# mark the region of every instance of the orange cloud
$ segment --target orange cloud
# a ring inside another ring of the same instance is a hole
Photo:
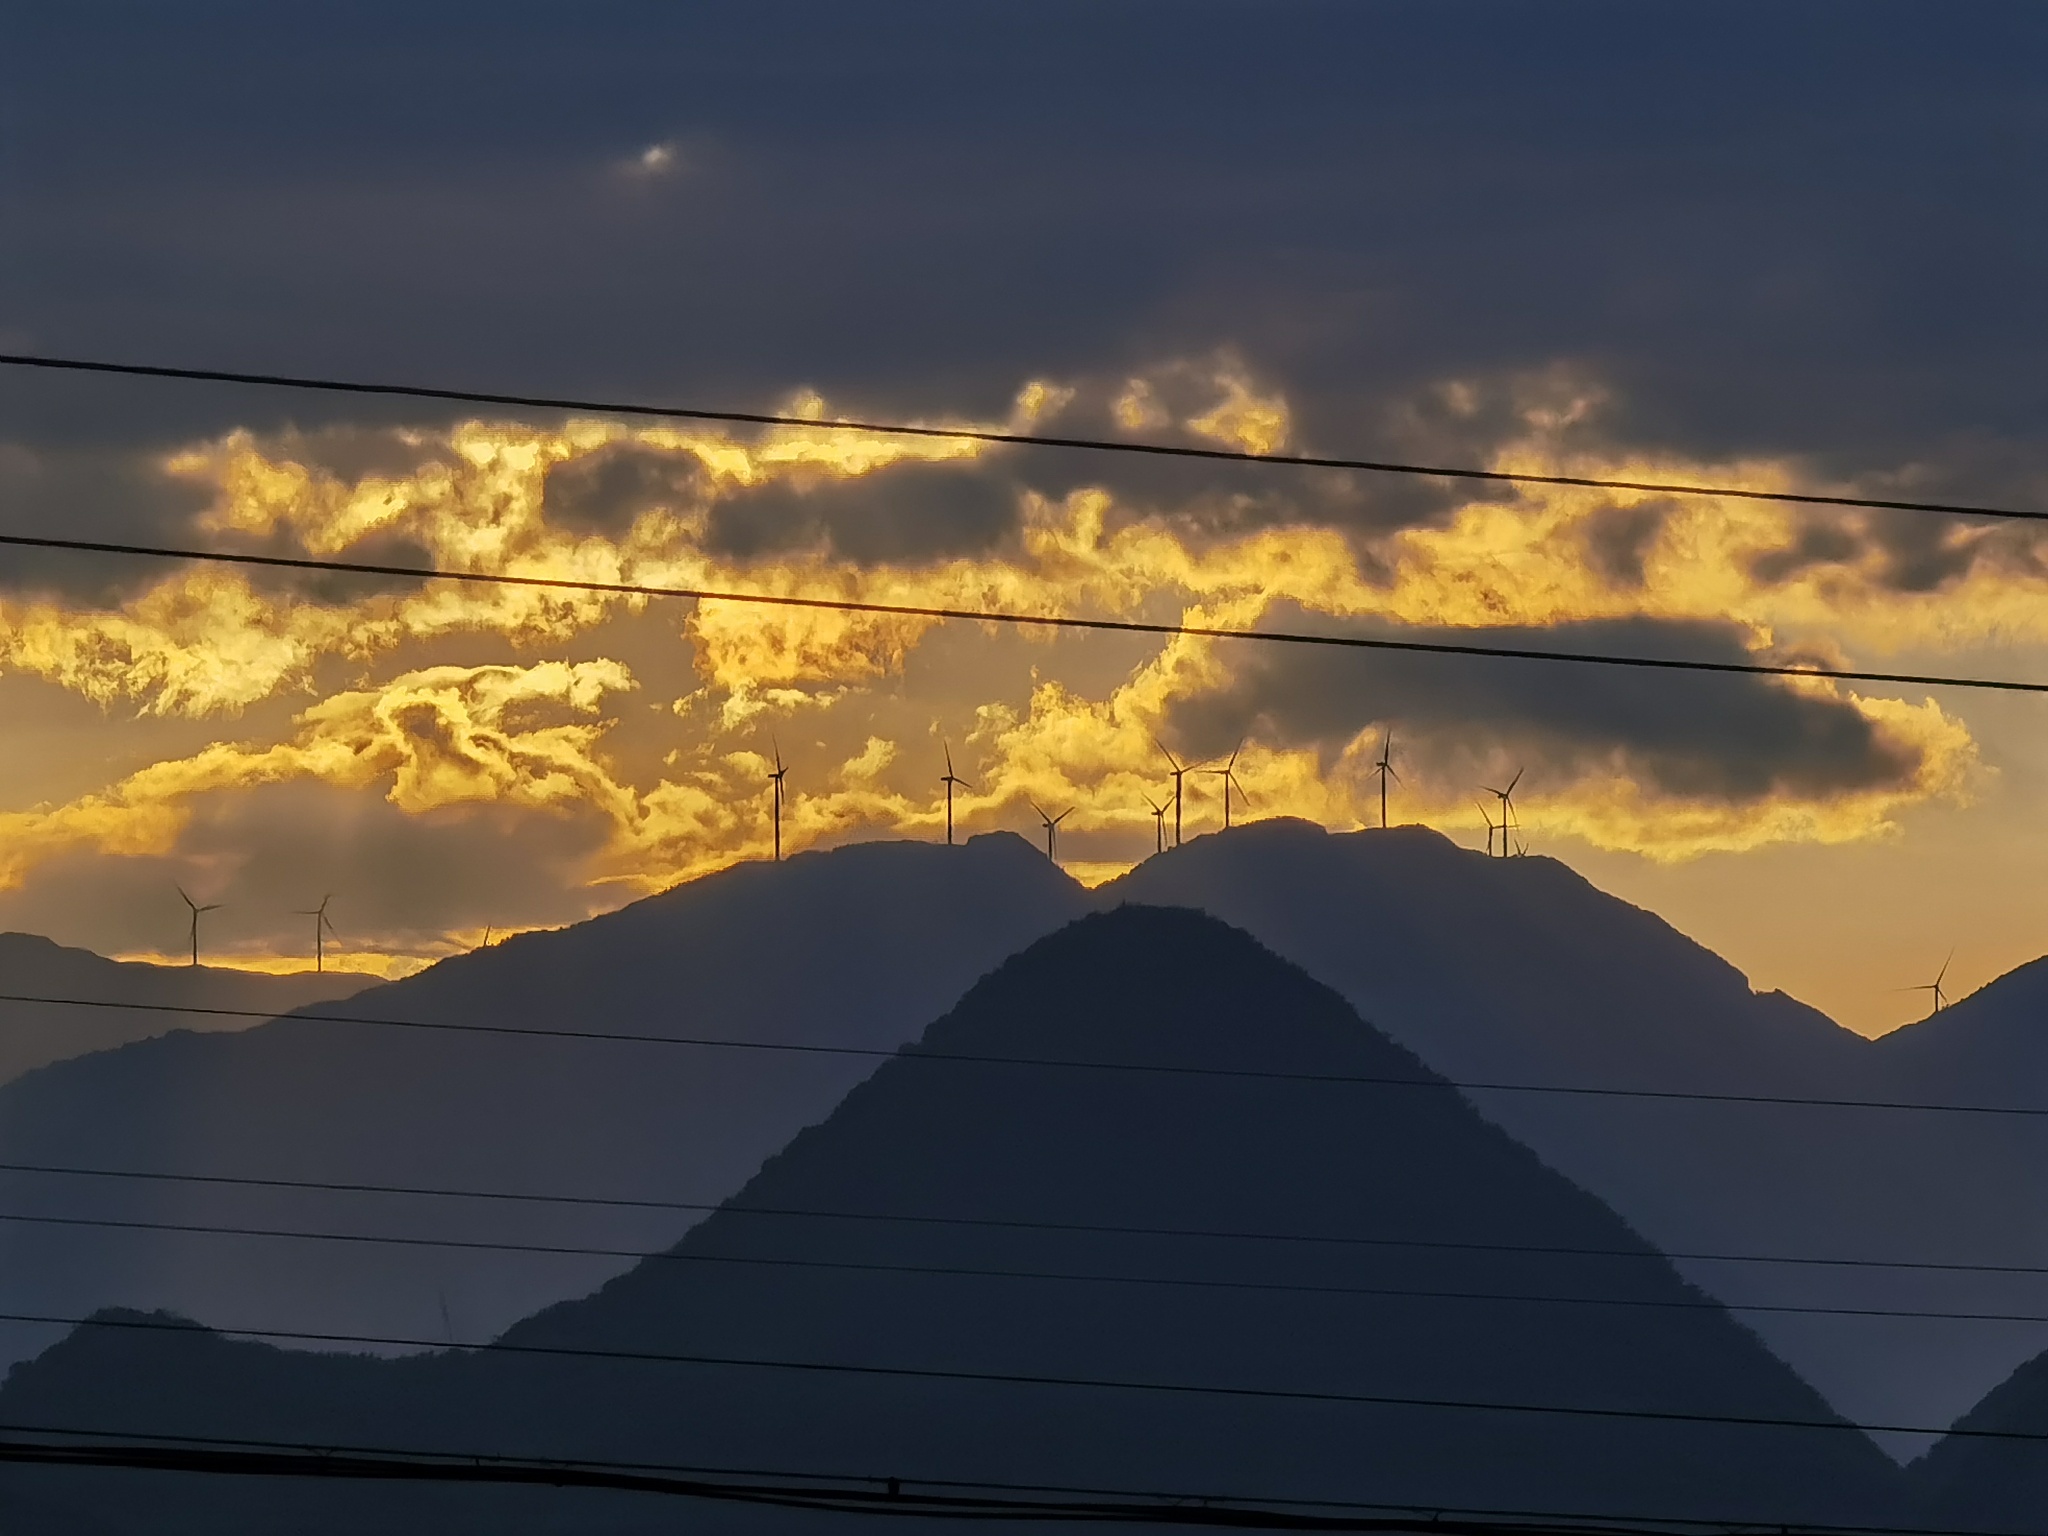
[[[1876,555],[1767,581],[1758,563],[1797,534],[1806,514],[1774,505],[1558,488],[1463,504],[1434,524],[1371,534],[1300,520],[1199,537],[1167,511],[1127,508],[1101,486],[1052,498],[1019,491],[1015,535],[985,554],[863,564],[806,553],[741,561],[707,543],[707,507],[739,487],[854,480],[905,462],[981,465],[992,450],[963,438],[908,439],[825,428],[826,403],[799,395],[791,409],[820,421],[741,437],[715,428],[576,422],[554,429],[484,422],[386,435],[400,467],[350,475],[324,465],[319,441],[236,433],[173,455],[165,469],[212,491],[198,531],[227,545],[274,543],[335,555],[393,540],[448,568],[937,606],[1251,624],[1282,602],[1329,621],[1536,628],[1603,618],[1734,621],[1758,651],[1830,641],[1878,650],[2048,636],[2048,584],[2022,569],[1979,566],[1943,594],[1902,593],[1886,583]],[[602,743],[635,679],[616,661],[417,667],[315,701],[274,745],[221,743],[56,808],[0,816],[0,881],[10,883],[62,848],[157,854],[174,846],[193,798],[296,777],[377,793],[414,815],[477,802],[596,813],[611,831],[591,878],[643,889],[768,849],[758,756],[734,738],[803,707],[832,741],[830,763],[787,807],[788,846],[870,829],[928,836],[942,824],[942,801],[887,738],[857,719],[940,628],[928,619],[710,602],[676,613],[701,693],[671,715],[684,737],[663,766],[608,761]],[[225,569],[176,569],[115,610],[38,597],[0,599],[0,663],[96,700],[191,717],[234,710],[309,685],[321,660],[342,657],[365,670],[469,634],[528,648],[603,645],[608,625],[646,605],[597,595],[433,584],[333,597]],[[1106,690],[1043,677],[1022,704],[988,704],[973,735],[979,788],[958,806],[964,822],[1011,812],[1026,799],[1076,806],[1069,830],[1118,830],[1147,847],[1163,766],[1150,739],[1177,701],[1218,684],[1228,648],[1173,638]],[[1591,772],[1532,791],[1521,807],[1529,832],[1673,858],[1770,842],[1880,836],[1906,804],[1966,792],[1976,757],[1966,728],[1939,707],[1843,693],[1836,695],[1911,752],[1913,775],[1884,788],[1739,802],[1660,795],[1625,775]],[[1289,403],[1229,360],[1156,369],[1096,403],[1124,423],[1270,452],[1293,439]],[[1498,451],[1497,467],[1776,488],[1795,483],[1791,465],[1562,454],[1552,444],[1599,403],[1581,394],[1522,414],[1526,433]],[[1347,825],[1376,814],[1357,759],[1365,734],[1331,768],[1313,752],[1249,742],[1238,769],[1257,810]],[[616,526],[572,523],[550,509],[550,473],[624,447],[691,470]],[[1031,427],[1073,406],[1077,388],[1040,380],[1021,389],[1008,424]],[[1416,788],[1408,809],[1457,823],[1474,819],[1462,796]],[[1624,570],[1607,556],[1620,518],[1628,535]]]

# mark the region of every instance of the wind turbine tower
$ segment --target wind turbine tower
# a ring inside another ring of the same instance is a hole
[[[1151,801],[1148,795],[1145,799],[1155,819],[1155,853],[1162,853],[1165,847],[1164,832],[1164,819],[1167,808],[1165,804]]]
[[[1487,830],[1488,839],[1486,852],[1489,857],[1493,856],[1495,834],[1498,829],[1491,816],[1490,812],[1485,806],[1483,802],[1474,802],[1481,811]]]
[[[1231,826],[1231,797],[1234,792],[1249,810],[1249,800],[1238,784],[1234,772],[1234,766],[1243,744],[1241,740],[1222,768],[1205,770],[1223,779],[1224,830],[1228,831]]]
[[[1512,851],[1510,828],[1513,824],[1512,803],[1512,794],[1525,770],[1519,768],[1504,790],[1483,786],[1486,791],[1499,799],[1502,816],[1500,824],[1501,840],[1501,857],[1508,857]]]
[[[950,747],[944,744],[946,771],[942,779],[946,794],[946,846],[954,846],[954,794],[955,786],[972,791],[973,785],[956,774],[950,756]]]
[[[321,903],[315,908],[296,911],[294,915],[315,917],[316,973],[324,973],[324,938],[326,934],[336,932],[326,914],[328,905],[332,898],[330,894],[324,896]]]
[[[1197,770],[1199,764],[1182,765],[1164,745],[1155,737],[1155,744],[1170,763],[1174,784],[1172,805],[1175,824],[1174,847],[1181,846],[1182,838],[1183,782],[1186,775]]]
[[[200,914],[218,909],[222,905],[218,903],[202,905],[194,903],[191,897],[183,890],[182,886],[177,886],[178,892],[190,910],[190,966],[197,967],[199,963],[199,946],[198,935]]]
[[[1372,768],[1379,776],[1381,823],[1383,831],[1388,827],[1388,781],[1401,782],[1398,775],[1391,765],[1391,730],[1389,727],[1383,740],[1382,752]],[[1488,817],[1489,829],[1493,825]],[[1491,845],[1491,836],[1489,836],[1489,849]]]
[[[782,858],[781,822],[785,797],[785,777],[788,770],[780,758],[778,742],[774,746],[775,769],[767,776],[771,779],[774,858],[779,863]]]
[[[1063,811],[1057,816],[1050,816],[1033,802],[1028,802],[1043,821],[1046,838],[1046,850],[1049,861],[1057,864],[1056,849],[1056,838],[1058,826],[1071,813],[1073,806]]]
[[[1953,949],[1944,961],[1933,982],[1904,988],[1895,989],[1901,991],[1919,992],[1924,991],[1931,994],[1930,1018],[1947,1006],[1949,999],[1943,987],[1947,969],[1953,958]]]

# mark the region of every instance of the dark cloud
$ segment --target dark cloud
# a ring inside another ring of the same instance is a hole
[[[1645,577],[1645,560],[1672,509],[1669,503],[1647,503],[1631,507],[1605,507],[1591,514],[1583,524],[1580,536],[1588,565],[1613,585],[1620,588],[1641,588]]]
[[[1830,9],[1743,0],[1705,10],[1586,0],[1539,7],[1193,0],[1053,0],[1025,9],[900,0],[880,15],[794,0],[768,7],[495,6],[487,29],[437,8],[379,2],[332,11],[222,3],[197,22],[137,3],[51,7],[17,30],[0,64],[10,150],[0,177],[0,333],[21,346],[548,391],[762,405],[807,382],[852,411],[998,415],[1022,376],[1120,373],[1230,344],[1289,385],[1304,443],[1382,457],[1404,438],[1386,408],[1440,379],[1523,374],[1569,358],[1616,388],[1616,437],[1702,456],[1801,454],[1829,474],[1908,462],[1929,465],[1930,493],[2010,490],[1958,433],[2038,448],[2043,438],[2043,107],[2048,21],[2032,3],[1984,4],[1965,28],[1924,5],[1873,0],[1846,29]],[[25,406],[47,431],[347,418],[398,406],[165,385],[56,391],[39,379]],[[622,160],[671,139],[716,173],[634,181],[616,173]]]
[[[206,490],[165,474],[155,458],[132,452],[105,452],[74,448],[39,448],[15,442],[0,444],[0,512],[9,533],[125,543],[181,544],[189,541],[191,521],[211,500]],[[0,547],[0,590],[45,595],[94,606],[114,606],[162,578],[164,566],[153,559]]]
[[[139,450],[84,444],[36,447],[0,442],[0,499],[9,531],[74,539],[296,557],[343,558],[367,563],[409,567],[432,565],[428,550],[405,535],[381,530],[357,540],[343,553],[307,550],[288,527],[265,536],[204,532],[197,525],[216,495],[204,478],[172,473],[166,467],[170,444]],[[0,547],[0,590],[54,597],[81,608],[114,608],[162,580],[175,566],[159,558]],[[309,432],[285,431],[260,441],[264,455],[352,484],[373,477],[404,479],[450,457],[444,446],[416,433],[332,425]],[[241,577],[259,592],[299,595],[315,602],[344,603],[377,592],[410,589],[420,584],[411,577],[240,567]]]
[[[834,477],[782,480],[731,495],[713,507],[705,543],[715,553],[741,559],[769,557],[800,551],[817,551],[864,563],[908,563],[987,553],[1004,543],[1017,528],[1021,512],[1017,487],[1002,473],[976,464],[934,464],[903,463],[848,480]]]
[[[1176,739],[1198,756],[1223,753],[1244,736],[1333,755],[1370,724],[1392,724],[1413,754],[1440,764],[1485,757],[1501,750],[1527,758],[1533,785],[1617,769],[1669,795],[1749,803],[1778,791],[1812,798],[1906,781],[1919,765],[1917,751],[1884,736],[1847,703],[1800,694],[1771,679],[1391,652],[1249,645],[1236,653],[1227,685],[1177,702],[1168,723]],[[1360,629],[1357,633],[1415,640],[1727,661],[1751,660],[1733,626],[1637,619],[1589,622],[1538,629]]]
[[[551,466],[546,475],[543,499],[544,514],[551,524],[616,538],[624,534],[638,517],[657,508],[680,514],[700,508],[709,496],[710,482],[697,455],[664,451],[629,442],[612,444]]]
[[[1766,583],[1783,583],[1829,568],[1854,568],[1885,590],[1906,593],[1932,593],[1981,571],[2036,580],[2048,575],[2048,537],[2037,524],[1963,519],[1916,512],[1875,512],[1852,518],[1832,513],[1805,513],[1784,545],[1755,556],[1750,563],[1751,575]]]

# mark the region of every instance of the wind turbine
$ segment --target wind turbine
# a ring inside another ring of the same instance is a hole
[[[1490,813],[1482,801],[1475,801],[1475,805],[1480,809],[1488,831],[1487,856],[1492,857],[1494,850],[1494,836],[1498,829],[1493,821]]]
[[[1949,1001],[1943,985],[1947,969],[1953,958],[1953,948],[1940,968],[1934,981],[1930,983],[1894,989],[1898,991],[1911,992],[1927,991],[1931,994],[1930,1018],[1944,1008]]]
[[[201,913],[217,910],[222,904],[217,903],[202,905],[194,903],[188,893],[184,892],[182,886],[177,886],[178,892],[190,910],[190,935],[191,953],[190,966],[198,967],[198,939],[199,917]]]
[[[784,779],[788,770],[780,758],[779,742],[774,744],[774,771],[768,775],[771,781],[773,808],[774,860],[780,862],[782,857],[781,824],[785,793]]]
[[[1391,727],[1384,736],[1382,753],[1371,769],[1379,775],[1381,822],[1383,831],[1388,827],[1388,781],[1401,782],[1398,773],[1391,767]],[[1492,823],[1489,816],[1489,828]]]
[[[1056,852],[1056,836],[1058,825],[1071,813],[1073,806],[1062,812],[1057,816],[1050,816],[1033,802],[1028,802],[1040,817],[1046,833],[1046,848],[1048,860],[1057,863]]]
[[[1480,786],[1500,800],[1503,814],[1500,826],[1502,836],[1501,857],[1507,857],[1512,849],[1509,840],[1512,823],[1512,794],[1525,770],[1519,768],[1505,789],[1496,789],[1485,786]]]
[[[954,791],[956,785],[964,789],[972,790],[974,786],[956,774],[950,756],[949,745],[941,744],[944,748],[946,771],[942,779],[946,792],[946,844],[951,847],[954,843]]]
[[[1171,766],[1174,781],[1173,810],[1175,825],[1174,847],[1181,846],[1182,836],[1183,782],[1185,775],[1198,770],[1199,764],[1182,765],[1155,735],[1155,744],[1166,758]]]
[[[1234,764],[1244,744],[1241,740],[1222,768],[1203,770],[1223,779],[1224,830],[1229,830],[1231,825],[1231,797],[1233,792],[1249,807],[1249,799],[1237,783],[1234,772]]]
[[[332,898],[330,894],[323,896],[322,902],[314,909],[297,910],[294,915],[315,916],[316,962],[316,973],[324,972],[324,936],[335,931],[331,922],[326,915],[326,909]]]
[[[1155,853],[1164,852],[1164,818],[1167,808],[1165,804],[1151,801],[1149,796],[1144,796],[1146,801],[1155,819]]]

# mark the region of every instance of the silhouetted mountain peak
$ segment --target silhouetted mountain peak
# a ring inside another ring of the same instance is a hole
[[[268,1438],[703,1465],[887,1468],[891,1475],[1290,1497],[1779,1519],[1850,1517],[1877,1507],[1891,1470],[1855,1431],[1687,1424],[1685,1413],[1831,1421],[1820,1400],[1593,1198],[1547,1168],[1326,988],[1237,930],[1188,910],[1127,905],[1076,920],[1003,962],[678,1244],[577,1302],[561,1303],[505,1334],[503,1350],[369,1366],[142,1328],[126,1347],[111,1326],[16,1373],[0,1405],[10,1420],[64,1413],[74,1425],[149,1404],[159,1433],[244,1435],[259,1408]],[[211,1528],[316,1528],[325,1517],[297,1490]],[[1453,1409],[1454,1402],[1564,1407],[1568,1412]]]

